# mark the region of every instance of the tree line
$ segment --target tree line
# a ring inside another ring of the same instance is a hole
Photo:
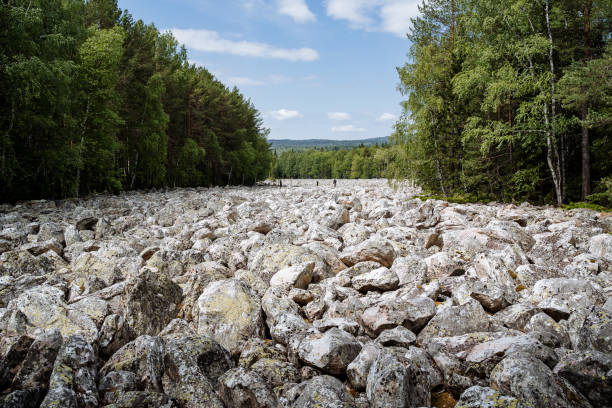
[[[337,148],[316,148],[304,150],[294,150],[284,151],[276,157],[274,174],[276,178],[291,179],[304,178],[321,179],[398,178],[405,178],[409,175],[405,171],[406,154],[402,147],[385,144],[370,146],[361,146],[348,149]]]
[[[186,50],[168,33],[162,33],[152,24],[146,24],[118,8],[116,0],[5,0],[0,5],[0,193],[3,201],[48,197],[73,197],[97,192],[166,187],[220,184],[250,184],[269,175],[272,159],[261,116],[252,103],[235,88],[229,89],[204,68],[188,63]]]
[[[507,201],[530,200],[560,204],[571,201],[609,199],[612,194],[612,48],[610,41],[612,30],[612,2],[608,0],[425,0],[408,36],[411,42],[407,63],[398,69],[401,91],[406,97],[401,118],[395,126],[393,141],[404,148],[406,156],[405,171],[419,184],[431,192],[451,196],[487,197]]]

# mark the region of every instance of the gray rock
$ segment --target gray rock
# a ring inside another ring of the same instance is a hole
[[[528,408],[528,405],[525,404],[513,397],[500,394],[499,392],[489,387],[475,386],[469,388],[463,393],[454,408]]]
[[[605,353],[612,353],[612,312],[606,310],[596,306],[589,307],[591,308],[579,310],[573,313],[568,322],[570,339],[572,344],[572,348],[582,351],[593,349]]]
[[[164,371],[164,344],[161,338],[157,337],[153,337],[145,335],[137,338],[133,341],[125,345],[111,356],[100,370],[100,376],[104,377],[109,373],[113,371],[126,371],[134,373],[137,377],[138,390],[147,391],[162,392],[163,388],[162,383],[162,378]]]
[[[603,407],[612,405],[610,398],[612,394],[612,378],[609,373],[612,373],[612,355],[608,354],[590,350],[592,351],[571,352],[562,357],[559,362],[554,368],[554,374],[564,378],[586,397],[593,406]]]
[[[276,408],[279,404],[276,396],[273,392],[267,385],[262,377],[255,373],[244,368],[240,367],[226,372],[219,380],[219,395],[223,402],[228,406],[262,408]]]
[[[103,359],[107,359],[123,346],[136,337],[129,327],[124,317],[117,314],[111,314],[105,318],[99,333],[98,349],[100,355]]]
[[[407,348],[414,344],[416,340],[416,335],[412,332],[404,327],[400,326],[392,329],[385,330],[377,337],[376,342],[384,346],[396,346],[403,347]]]
[[[277,387],[289,382],[300,382],[300,373],[296,366],[286,361],[267,358],[262,358],[257,360],[254,364],[250,366],[251,371],[261,376],[265,381],[265,382],[273,387]]]
[[[362,391],[366,389],[368,375],[370,368],[380,352],[381,348],[373,343],[367,343],[362,348],[360,352],[347,367],[346,374],[351,386],[358,391]]]
[[[162,382],[164,392],[175,398],[183,407],[194,408],[203,406],[223,408],[223,405],[215,393],[217,382],[223,374],[233,366],[229,353],[219,344],[206,336],[196,335],[187,337],[180,334],[166,338],[163,362],[164,370]]]
[[[313,277],[313,272],[315,265],[314,261],[305,263],[299,264],[284,268],[275,273],[270,280],[270,286],[275,287],[280,287],[286,290],[290,290],[291,288],[306,289]]]
[[[372,408],[380,408],[384,407],[391,408],[417,407],[430,405],[430,384],[424,383],[420,375],[420,371],[413,364],[403,364],[390,352],[384,349],[382,349],[371,366],[368,375],[366,390],[368,399]]]
[[[381,267],[373,271],[358,275],[352,278],[352,286],[357,290],[361,292],[374,291],[388,291],[396,289],[399,284],[399,278],[394,272],[385,267]]]
[[[389,240],[376,237],[372,237],[352,248],[345,250],[341,256],[340,259],[344,264],[350,267],[360,262],[371,261],[377,262],[383,266],[387,267],[391,267],[397,255],[393,246]]]
[[[334,375],[342,375],[346,370],[346,368],[359,353],[361,349],[361,345],[352,335],[335,327],[323,333],[314,333],[304,338],[299,345],[299,356],[301,360],[308,364]]]
[[[526,404],[537,408],[577,407],[582,406],[577,402],[572,402],[567,398],[566,391],[556,380],[555,374],[541,361],[533,357],[514,355],[504,359],[494,368],[490,378],[491,387],[506,395],[514,396]]]
[[[92,346],[81,336],[75,335],[66,339],[59,352],[54,365],[49,384],[49,390],[41,404],[41,408],[62,407],[98,407],[97,377],[95,352]]]
[[[601,234],[595,236],[591,238],[589,245],[589,252],[594,255],[605,259],[609,262],[612,262],[612,235],[608,234]]]
[[[431,319],[425,328],[419,333],[418,338],[421,343],[426,338],[437,337],[455,336],[472,332],[483,332],[490,331],[492,327],[489,317],[484,311],[481,305],[474,300],[460,306],[452,306],[447,308],[439,309],[437,314]]]
[[[339,380],[333,377],[325,375],[326,376],[317,376],[300,385],[301,391],[299,396],[290,407],[294,408],[315,408],[319,407],[334,408],[351,408],[355,407],[353,399]]]
[[[144,268],[138,276],[130,280],[126,286],[123,297],[124,315],[130,327],[136,335],[157,335],[177,314],[178,307],[182,299],[182,289],[164,274],[159,272]]]
[[[256,337],[264,338],[264,327],[260,299],[248,285],[236,279],[231,279],[210,283],[198,298],[198,333],[207,335],[218,342],[233,354],[239,354],[243,345],[249,338]]]
[[[434,301],[426,297],[421,296],[413,298],[402,298],[386,300],[374,306],[365,309],[360,316],[361,323],[366,331],[374,337],[381,333],[384,330],[396,327],[401,325],[413,331],[418,331],[425,326],[436,313],[436,307]]]

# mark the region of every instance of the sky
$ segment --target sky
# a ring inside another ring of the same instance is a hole
[[[400,103],[404,97],[397,91],[398,77],[396,68],[406,62],[410,43],[406,36],[410,26],[410,18],[418,13],[417,0],[119,0],[119,7],[130,12],[134,18],[153,23],[162,31],[171,31],[180,43],[187,47],[190,62],[204,67],[229,87],[237,86],[262,114],[265,124],[270,130],[269,139],[328,139],[347,140],[389,136],[401,111]]]

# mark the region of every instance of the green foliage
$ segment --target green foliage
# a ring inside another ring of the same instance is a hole
[[[399,157],[403,151],[389,145],[376,146],[365,146],[348,149],[327,149],[291,150],[282,152],[276,160],[274,176],[280,178],[352,179],[367,178],[397,178],[397,169],[393,167],[394,163],[398,164],[403,159]]]
[[[237,89],[228,89],[206,70],[187,63],[187,53],[169,33],[162,33],[152,24],[148,25],[117,8],[117,0],[12,0],[0,4],[0,195],[3,201],[48,197],[55,198],[126,189],[171,186],[191,186],[233,183],[253,183],[269,175],[273,158],[266,140],[268,132],[263,126],[260,113]]]
[[[581,168],[580,141],[582,125],[590,129],[591,174],[594,184],[612,173],[612,98],[612,52],[610,48],[612,3],[608,0],[590,2],[542,0],[425,0],[408,36],[412,42],[408,63],[398,69],[400,81],[399,90],[405,97],[402,114],[391,140],[405,151],[404,173],[431,194],[443,196],[482,197],[505,201],[548,201],[555,197],[557,201],[580,199]],[[584,120],[579,117],[586,103],[589,115]]]

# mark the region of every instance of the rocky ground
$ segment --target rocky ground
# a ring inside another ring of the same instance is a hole
[[[0,397],[3,407],[378,407],[611,407],[612,395],[612,216],[588,210],[568,211],[524,205],[462,205],[412,199],[413,190],[389,188],[385,181],[340,181],[335,189],[329,181],[285,181],[283,187],[184,189],[60,201],[39,201],[0,206]]]

